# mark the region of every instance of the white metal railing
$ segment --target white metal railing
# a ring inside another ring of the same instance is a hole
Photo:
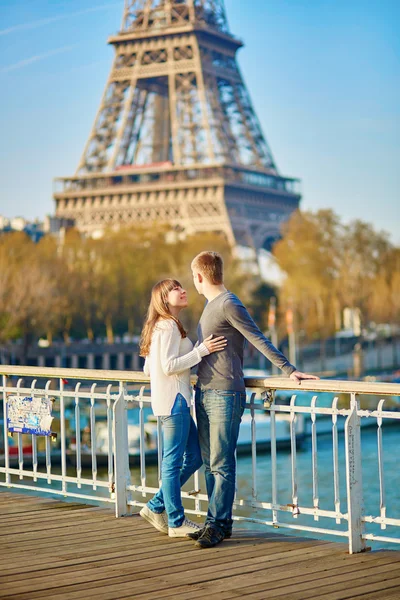
[[[315,380],[298,385],[286,378],[247,378],[249,426],[250,468],[248,493],[239,487],[234,506],[234,519],[317,534],[348,537],[350,553],[363,551],[367,540],[400,543],[400,537],[379,535],[369,527],[397,532],[400,525],[400,514],[388,515],[386,482],[397,485],[392,473],[385,475],[383,428],[389,422],[398,428],[400,424],[400,412],[385,409],[385,405],[396,405],[400,392],[400,384]],[[142,506],[157,489],[161,479],[161,426],[159,420],[154,424],[146,422],[146,413],[150,413],[149,379],[143,374],[135,372],[82,370],[0,366],[0,396],[3,400],[3,440],[0,444],[0,486],[114,504],[117,517],[129,514],[133,506]],[[9,440],[6,420],[7,400],[10,396],[52,398],[57,442],[32,435],[26,447],[26,435],[14,434],[13,440]],[[365,516],[363,500],[361,426],[372,422],[376,430],[377,485],[379,489],[379,512]],[[331,451],[328,481],[333,490],[328,501],[322,502],[319,439],[321,428],[327,433]],[[195,473],[192,484],[193,491],[183,491],[187,513],[206,515],[207,497],[200,490],[201,475]],[[268,477],[260,476],[260,461],[265,466],[265,455],[258,449],[269,445]],[[278,461],[287,459],[284,473],[291,491],[278,489],[282,478]],[[298,454],[299,440],[308,433],[311,453]],[[298,476],[299,457],[311,456],[309,469]],[[365,395],[375,397],[374,406],[360,407]],[[281,451],[282,430],[287,427],[286,450]],[[334,525],[323,527],[308,524],[310,519],[317,522],[322,520]],[[307,502],[308,489],[312,490],[312,502]],[[286,392],[288,404],[278,400]],[[133,415],[137,415],[136,426],[130,423]],[[323,402],[325,393],[332,394],[327,401]],[[158,466],[149,470],[148,461]],[[298,425],[306,423],[306,432]],[[310,392],[305,400],[304,392]]]

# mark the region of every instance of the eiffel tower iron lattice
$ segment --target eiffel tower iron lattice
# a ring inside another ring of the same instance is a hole
[[[281,176],[263,134],[236,60],[236,53],[243,43],[229,32],[223,0],[126,0],[120,32],[109,39],[115,50],[115,56],[97,115],[75,175],[55,180],[56,216],[74,220],[80,230],[90,233],[110,227],[132,224],[167,223],[177,230],[192,233],[200,231],[223,231],[231,243],[255,248],[268,247],[279,235],[281,224],[299,204],[298,180]]]

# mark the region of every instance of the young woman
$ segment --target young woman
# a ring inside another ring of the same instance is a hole
[[[181,487],[202,464],[196,426],[190,414],[190,404],[192,393],[190,382],[190,369],[201,361],[203,356],[225,349],[226,341],[223,336],[213,339],[212,334],[202,343],[194,348],[179,319],[180,311],[187,306],[187,294],[178,281],[171,279],[166,279],[156,284],[152,290],[151,299],[141,337],[140,354],[146,358],[144,372],[151,377],[151,402],[154,415],[161,417],[163,434],[162,487],[140,512],[140,515],[158,530],[172,537],[184,537],[198,529],[197,525],[185,517],[181,496]]]

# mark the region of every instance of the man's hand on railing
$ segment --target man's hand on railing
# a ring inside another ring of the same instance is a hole
[[[317,380],[321,379],[317,376],[301,372],[297,370],[290,375],[291,379],[299,383],[300,385],[302,380]]]

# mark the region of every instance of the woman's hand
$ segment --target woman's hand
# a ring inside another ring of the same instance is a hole
[[[213,334],[212,333],[210,336],[206,338],[203,342],[204,344],[207,348],[210,353],[212,353],[220,351],[224,349],[227,345],[227,341],[225,337],[223,336],[213,338]]]

